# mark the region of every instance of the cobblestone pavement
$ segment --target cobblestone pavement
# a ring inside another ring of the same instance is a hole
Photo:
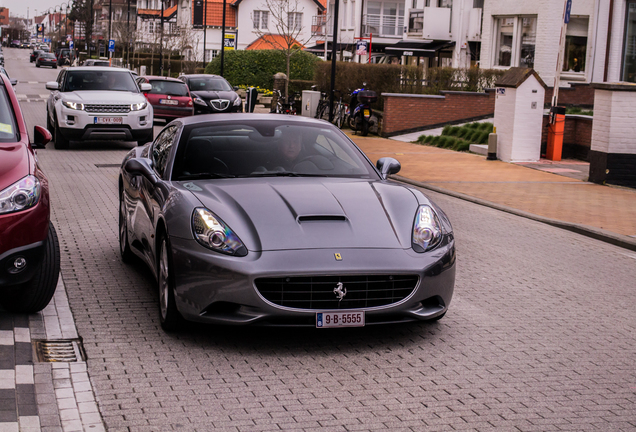
[[[634,285],[636,278],[636,254],[565,231],[441,195],[428,193],[445,209],[454,223],[458,247],[458,271],[455,297],[448,313],[441,322],[333,331],[214,327],[195,324],[176,334],[163,334],[157,320],[157,297],[151,275],[140,265],[128,266],[120,263],[117,240],[117,167],[125,152],[115,147],[94,149],[82,144],[71,151],[41,150],[38,155],[52,183],[53,216],[62,243],[62,275],[78,330],[86,348],[88,372],[104,422],[109,431],[180,430],[386,430],[616,430],[636,430],[636,329]]]

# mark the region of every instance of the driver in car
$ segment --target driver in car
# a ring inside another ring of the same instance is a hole
[[[301,159],[302,146],[303,138],[302,134],[297,131],[288,131],[277,145],[276,152],[270,159],[267,164],[267,168],[270,170],[274,170],[282,168],[290,172],[293,168]]]

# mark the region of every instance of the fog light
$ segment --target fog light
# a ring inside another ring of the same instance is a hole
[[[25,269],[27,265],[27,263],[26,259],[22,257],[19,257],[14,260],[13,265],[12,273],[18,273]]]
[[[68,115],[66,121],[67,125],[74,125],[75,123],[75,117],[71,115]]]

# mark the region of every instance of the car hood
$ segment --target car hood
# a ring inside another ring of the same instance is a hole
[[[29,174],[29,154],[24,144],[19,142],[17,143],[0,143],[0,191],[1,191],[19,180]]]
[[[220,99],[224,99],[232,101],[236,99],[237,95],[234,91],[191,91],[191,94],[194,98],[195,96],[207,101],[207,100]]]
[[[73,91],[75,92],[64,93],[64,100],[71,102],[77,102],[87,104],[128,104],[144,102],[147,101],[143,94],[123,91]]]
[[[354,179],[278,178],[274,179],[225,180],[217,182],[193,182],[186,186],[207,208],[219,216],[241,239],[249,250],[273,250],[343,248],[410,248],[412,227],[418,204],[416,197],[409,189],[401,185],[384,182]]]

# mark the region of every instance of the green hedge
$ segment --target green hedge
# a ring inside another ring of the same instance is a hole
[[[408,66],[388,64],[362,64],[347,62],[336,62],[336,89],[348,94],[352,90],[362,87],[363,83],[367,83],[366,88],[376,91],[379,96],[383,93],[438,94],[443,90],[468,91],[475,92],[494,87],[495,81],[506,72],[504,71],[473,68],[469,69],[435,68],[428,69],[426,79],[424,81],[424,69],[420,66]],[[315,80],[321,91],[325,92],[330,90],[331,62],[321,62],[316,64]],[[381,110],[384,104],[381,96],[375,107]]]
[[[286,71],[286,58],[284,52],[277,50],[238,50],[224,52],[224,76],[233,86],[244,85],[271,89],[273,85],[273,76],[277,73]],[[292,54],[290,65],[290,80],[313,80],[316,63],[322,62],[315,55],[300,51]],[[220,56],[212,60],[205,68],[205,73],[212,74],[220,74]]]
[[[438,147],[451,149],[458,151],[468,151],[470,144],[487,144],[489,135],[493,130],[493,124],[488,122],[475,122],[459,126],[452,126],[448,125],[443,128],[442,135],[438,136],[424,135],[420,136],[416,142],[422,144],[426,144]]]

